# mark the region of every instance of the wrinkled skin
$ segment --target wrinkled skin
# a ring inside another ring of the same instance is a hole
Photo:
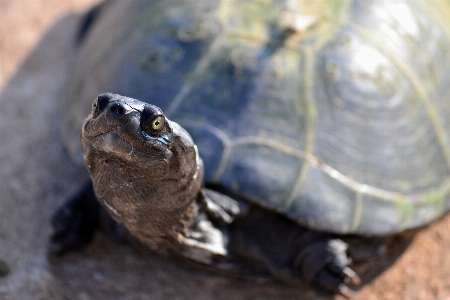
[[[167,119],[158,107],[123,96],[111,94],[102,94],[93,102],[93,110],[83,124],[81,141],[85,162],[91,175],[93,190],[90,183],[56,212],[52,223],[54,230],[49,251],[55,253],[62,253],[81,247],[88,243],[99,222],[101,212],[104,208],[114,220],[125,226],[129,233],[151,248],[163,254],[173,254],[235,274],[270,275],[282,281],[293,284],[306,284],[323,293],[350,296],[348,285],[360,282],[358,276],[349,267],[351,260],[347,255],[347,244],[335,236],[310,230],[297,224],[281,215],[248,202],[242,197],[220,187],[209,189],[203,187],[203,165],[189,134],[177,124]],[[116,233],[123,234],[119,225]]]

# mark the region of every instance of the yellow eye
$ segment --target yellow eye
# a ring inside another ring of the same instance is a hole
[[[96,110],[98,106],[98,101],[99,100],[95,99],[92,104],[92,111],[96,111]]]
[[[164,118],[161,116],[159,116],[155,118],[152,122],[152,128],[155,130],[159,130],[163,128],[164,126]]]

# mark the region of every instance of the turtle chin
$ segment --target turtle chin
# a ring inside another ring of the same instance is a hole
[[[95,149],[104,153],[112,155],[119,156],[123,158],[130,157],[133,152],[135,148],[127,141],[114,131],[103,133],[93,137],[88,136],[88,137],[83,136],[81,139]]]

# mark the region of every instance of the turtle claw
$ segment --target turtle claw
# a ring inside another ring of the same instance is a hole
[[[350,283],[353,285],[357,285],[361,284],[361,280],[359,276],[351,269],[349,267],[345,267],[343,271],[343,275],[344,274],[346,278],[348,278]]]
[[[326,294],[339,295],[347,299],[352,297],[352,292],[348,285],[349,284],[357,285],[361,282],[360,278],[353,270],[348,267],[351,261],[346,254],[347,248],[347,244],[338,239],[332,240],[326,239],[312,244],[304,249],[298,256],[295,264],[299,269],[305,281],[318,291]]]
[[[362,282],[361,281],[360,277],[350,268],[348,266],[335,264],[336,263],[333,263],[329,265],[330,272],[331,270],[335,275],[340,277],[343,278],[346,284],[350,283],[350,284],[354,285],[358,285]],[[346,262],[349,263],[350,261]]]
[[[338,290],[336,294],[340,296],[340,298],[348,299],[352,299],[356,293],[353,291],[347,286],[343,284],[338,287]],[[338,300],[337,296],[336,298],[335,296],[335,300]]]
[[[230,224],[234,219],[240,212],[240,207],[238,202],[227,196],[210,189],[202,189],[202,199],[204,203],[206,210],[212,219],[218,222],[224,224]]]

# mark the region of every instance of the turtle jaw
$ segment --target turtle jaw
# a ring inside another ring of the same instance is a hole
[[[87,145],[108,155],[112,155],[124,158],[130,157],[134,150],[134,148],[131,144],[121,137],[114,131],[110,131],[92,137],[90,136],[82,136],[82,141],[83,149],[85,149]]]

